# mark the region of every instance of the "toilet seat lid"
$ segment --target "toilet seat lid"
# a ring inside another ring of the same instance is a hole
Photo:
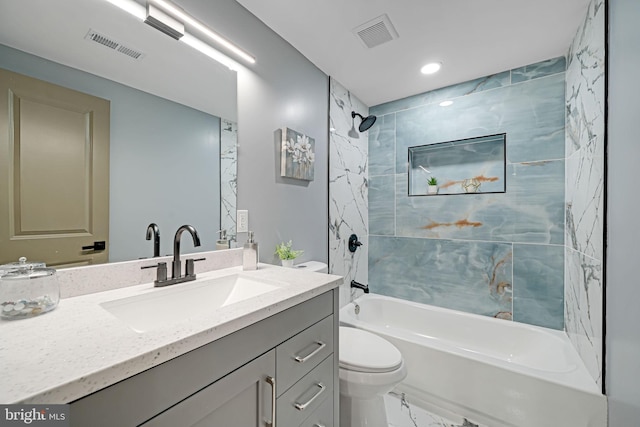
[[[399,368],[402,363],[402,356],[400,352],[393,344],[379,336],[367,331],[355,328],[341,326],[339,329],[339,367],[349,370],[360,372],[389,372]]]

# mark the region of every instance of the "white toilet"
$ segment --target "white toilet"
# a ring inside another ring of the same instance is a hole
[[[393,344],[379,336],[364,330],[349,327],[339,326],[339,376],[340,398],[340,427],[388,427],[383,397],[407,376],[407,371],[401,353]],[[294,267],[327,274],[327,264],[315,261],[311,261]]]
[[[386,413],[383,396],[390,391],[407,376],[407,371],[401,353],[393,344],[373,333],[359,329],[341,326],[339,332],[340,427],[388,427]]]

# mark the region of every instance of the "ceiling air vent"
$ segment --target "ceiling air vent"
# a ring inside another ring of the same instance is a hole
[[[135,59],[140,59],[144,57],[144,53],[143,53],[136,49],[126,46],[112,38],[99,33],[95,31],[90,29],[88,33],[86,34],[85,39],[90,41],[95,42],[128,56]]]
[[[398,38],[398,34],[386,13],[380,16],[357,27],[353,31],[367,48],[372,48]]]

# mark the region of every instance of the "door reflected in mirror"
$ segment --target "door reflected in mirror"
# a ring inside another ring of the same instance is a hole
[[[237,128],[236,73],[186,46],[180,44],[140,22],[135,22],[108,2],[93,0],[65,0],[63,5],[37,0],[27,0],[4,5],[0,23],[0,67],[110,101],[109,213],[109,262],[153,257],[153,244],[145,239],[146,227],[153,222],[159,225],[161,236],[161,255],[171,254],[173,234],[181,224],[191,224],[201,232],[202,244],[196,251],[214,250],[219,229],[226,228],[231,237],[235,232],[235,209],[237,162]],[[145,54],[140,61],[83,39],[91,28],[116,35]],[[0,235],[0,263],[15,261],[21,256],[30,257],[28,245],[15,254],[3,245],[15,235]],[[9,172],[2,170],[0,185],[9,188]],[[183,253],[196,252],[195,248],[185,243]],[[96,263],[90,256],[76,265]],[[7,151],[9,142],[4,137],[0,145]],[[88,231],[87,246],[95,241]],[[57,260],[50,265],[66,265]],[[74,20],[67,19],[71,10]],[[29,237],[20,236],[26,242]]]

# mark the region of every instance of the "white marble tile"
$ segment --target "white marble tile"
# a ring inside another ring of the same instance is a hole
[[[598,385],[602,386],[603,338],[602,326],[603,322],[603,297],[602,262],[567,247],[565,253],[565,300],[565,330],[589,372]]]
[[[351,294],[349,284],[353,279],[364,284],[368,283],[368,133],[360,133],[356,131],[361,119],[352,120],[351,111],[367,116],[368,108],[335,80],[331,79],[330,125],[332,129],[330,136],[329,197],[329,232],[330,236],[329,273],[345,276],[345,281],[340,293],[340,302],[342,306],[350,300]],[[356,234],[363,244],[352,254],[348,249],[348,239],[351,234]]]
[[[595,381],[602,386],[603,340],[602,330],[603,314],[603,283],[602,266],[604,254],[604,178],[605,98],[604,94],[605,76],[605,11],[603,0],[593,0],[590,4],[584,21],[578,30],[569,52],[566,76],[566,127],[565,238],[565,330]]]
[[[237,198],[237,131],[238,133],[237,123],[226,119],[221,119],[221,137],[220,158],[221,180],[220,202],[221,228],[227,231],[227,237],[231,240],[236,240],[236,220]]]
[[[445,415],[436,414],[412,404],[409,398],[404,399],[394,393],[390,393],[384,396],[385,406],[389,427],[489,427],[484,425],[474,423],[459,415],[449,413]]]

